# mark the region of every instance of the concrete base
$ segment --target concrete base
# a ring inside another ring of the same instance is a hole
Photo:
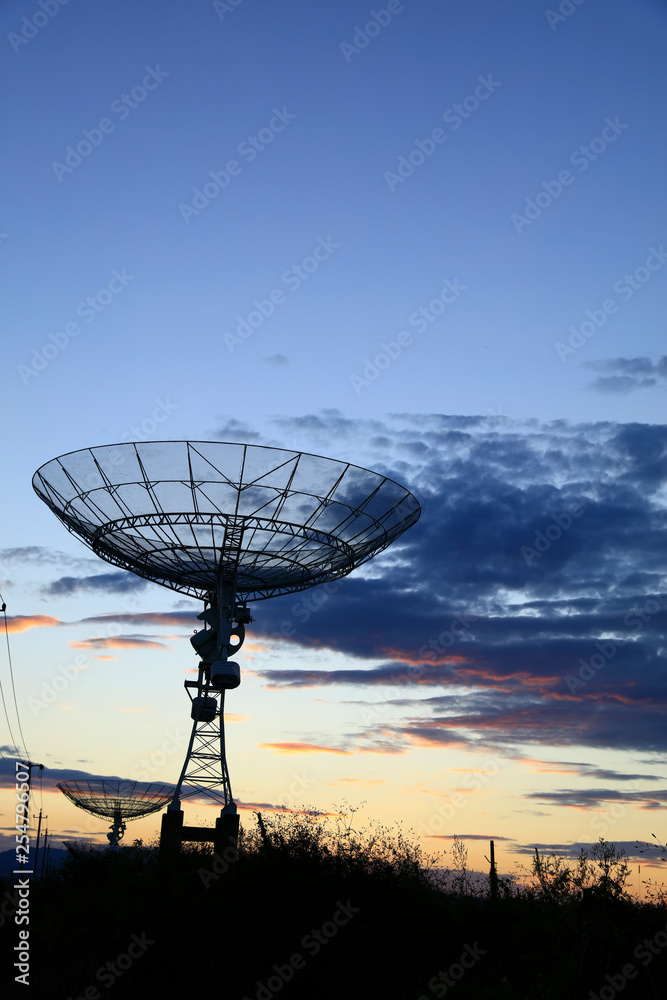
[[[238,841],[239,817],[237,813],[224,813],[216,821],[215,827],[191,826],[184,825],[184,815],[183,810],[167,810],[162,817],[160,845],[160,858],[167,858],[179,855],[182,842],[213,842],[215,853],[222,855],[224,850],[230,846],[236,851]]]

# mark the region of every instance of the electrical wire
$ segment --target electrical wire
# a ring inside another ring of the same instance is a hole
[[[13,696],[20,735],[22,742],[22,749],[26,760],[30,759],[22,730],[16,695],[13,673],[13,669],[5,602],[0,593],[1,609],[4,617],[4,621],[8,659]],[[13,734],[8,714],[3,689],[0,681],[0,691],[6,718],[10,734],[14,747],[18,749],[18,745]]]
[[[8,727],[12,745],[16,749],[18,749],[18,744],[14,736],[7,710],[6,702],[4,694],[4,689],[2,685],[2,681],[0,679],[0,694],[2,701],[4,712]],[[8,762],[8,759],[2,753],[2,759]]]

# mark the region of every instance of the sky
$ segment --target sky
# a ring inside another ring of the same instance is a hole
[[[170,783],[179,775],[189,732],[189,702],[181,685],[197,667],[188,637],[197,626],[198,602],[105,564],[65,529],[31,489],[34,471],[59,454],[96,445],[149,440],[240,441],[328,455],[384,473],[412,490],[423,508],[420,520],[384,553],[336,584],[257,603],[239,660],[244,681],[227,699],[229,768],[243,823],[283,806],[335,815],[346,801],[365,819],[413,829],[427,852],[449,850],[454,834],[467,841],[473,866],[482,867],[492,837],[503,872],[525,863],[536,845],[569,853],[604,836],[646,864],[633,845],[659,835],[665,801],[666,479],[664,297],[667,278],[664,111],[667,6],[657,0],[565,0],[551,7],[529,0],[362,2],[104,2],[7,0],[0,11],[0,65],[5,89],[1,227],[4,414],[0,585],[7,610],[18,719],[7,655],[0,662],[4,698],[1,847],[11,846],[13,758],[17,751],[46,766],[32,812],[42,808],[55,839],[78,836],[104,842],[105,824],[73,808],[54,787],[58,780],[104,776]],[[214,823],[215,809],[191,799],[185,822]],[[152,837],[160,818],[135,820],[126,837]]]

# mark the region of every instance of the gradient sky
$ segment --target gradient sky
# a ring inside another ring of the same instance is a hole
[[[467,838],[479,865],[490,836],[499,840],[504,871],[536,844],[592,843],[601,835],[627,846],[651,837],[665,800],[666,477],[664,301],[667,278],[664,115],[667,8],[657,0],[597,0],[548,6],[526,0],[414,1],[371,6],[357,2],[76,2],[9,2],[0,9],[5,145],[0,222],[5,466],[0,580],[10,622],[21,724],[31,758],[46,764],[43,801],[54,833],[101,831],[51,789],[63,776],[110,775],[173,782],[180,772],[190,714],[181,683],[196,664],[186,638],[196,625],[197,603],[109,567],[71,536],[31,491],[33,471],[58,454],[93,445],[147,439],[237,440],[307,450],[387,472],[418,495],[423,517],[392,549],[334,588],[259,603],[242,654],[243,685],[228,698],[231,782],[243,809],[309,805],[324,811],[366,799],[365,816],[416,828],[428,850],[446,848],[453,833]],[[36,708],[42,694],[70,663],[82,669],[50,705]],[[6,658],[0,670],[13,729],[17,730]],[[189,818],[212,823],[212,810],[191,803]],[[150,817],[129,829],[148,837],[158,824]],[[274,637],[286,620],[296,629],[289,641]],[[13,752],[3,717],[5,755]]]

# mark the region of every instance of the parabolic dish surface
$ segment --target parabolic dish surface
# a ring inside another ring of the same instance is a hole
[[[99,817],[113,819],[118,812],[123,819],[134,819],[160,810],[170,802],[173,796],[173,787],[157,784],[144,785],[129,781],[111,781],[103,779],[59,782],[58,787],[69,800],[79,807]]]
[[[403,487],[383,475],[337,460],[272,447],[222,442],[165,441],[108,445],[71,452],[45,464],[33,475],[33,488],[71,532],[75,533],[103,559],[181,593],[202,599],[214,592],[219,579],[235,583],[239,599],[256,600],[301,590],[345,575],[383,549],[419,519],[421,509],[415,497]]]

